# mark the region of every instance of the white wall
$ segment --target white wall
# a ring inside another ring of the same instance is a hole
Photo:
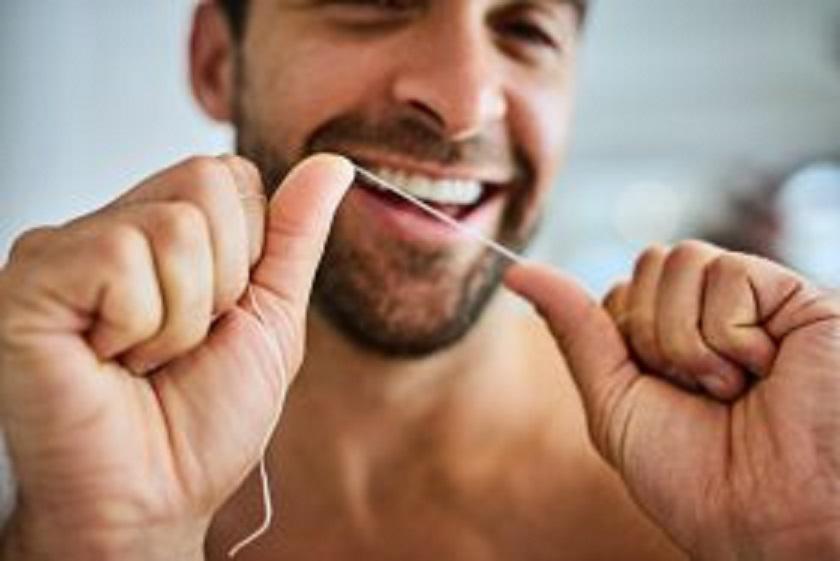
[[[147,174],[192,152],[221,152],[229,147],[227,131],[209,124],[196,110],[188,92],[186,74],[186,42],[192,3],[185,0],[145,0],[141,2],[115,2],[104,0],[39,0],[35,2],[3,2],[0,6],[0,185],[2,191],[0,217],[0,251],[4,256],[12,234],[33,224],[60,221],[102,204]]]

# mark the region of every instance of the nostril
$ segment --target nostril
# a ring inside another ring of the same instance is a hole
[[[417,99],[411,99],[407,104],[415,115],[418,116],[433,128],[440,131],[445,130],[446,124],[444,119],[439,112],[429,105]]]
[[[470,73],[450,74],[431,70],[401,76],[394,85],[394,100],[399,104],[450,141],[460,141],[472,137],[488,125],[502,120],[506,112],[506,100],[501,90],[495,84]]]

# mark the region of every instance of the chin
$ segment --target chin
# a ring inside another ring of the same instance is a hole
[[[461,341],[478,321],[499,288],[507,261],[483,250],[468,268],[455,271],[444,255],[418,255],[403,247],[395,256],[393,248],[380,248],[379,258],[375,259],[357,248],[344,245],[333,239],[328,244],[313,287],[313,306],[322,317],[353,344],[366,351],[392,358],[422,358],[449,349]],[[382,258],[382,250],[389,251],[387,260]]]

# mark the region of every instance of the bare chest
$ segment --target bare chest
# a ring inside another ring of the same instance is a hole
[[[535,469],[535,457],[524,463],[510,462],[501,471],[474,477],[482,482],[470,484],[433,469],[409,468],[398,476],[377,478],[365,482],[345,501],[334,501],[330,496],[329,485],[305,484],[292,474],[276,489],[276,514],[269,533],[238,556],[239,561],[315,560],[485,561],[594,561],[674,559],[673,553],[620,492],[607,486],[564,475],[558,466],[547,463],[543,469]],[[261,522],[258,487],[249,483],[240,495],[237,508],[232,508],[217,521],[207,545],[208,561],[223,561],[228,548]]]
[[[537,504],[525,504],[510,488],[464,490],[452,488],[444,481],[426,480],[400,485],[393,489],[378,489],[365,501],[333,508],[317,492],[289,494],[277,501],[277,512],[270,530],[265,536],[238,556],[239,561],[300,560],[422,560],[539,560],[558,559],[556,546],[558,541],[557,512]],[[225,560],[224,551],[235,541],[232,528],[244,529],[259,526],[259,512],[251,511],[240,515],[241,523],[218,529],[208,542],[208,561]]]

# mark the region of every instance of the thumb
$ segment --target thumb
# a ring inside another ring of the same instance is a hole
[[[639,373],[629,356],[629,352],[613,321],[604,309],[572,278],[542,265],[532,264],[516,264],[506,272],[505,283],[509,288],[533,304],[538,312],[545,320],[569,366],[584,402],[593,438],[599,446],[606,444],[608,427],[603,425],[613,418],[612,411]]]
[[[335,213],[354,177],[354,168],[347,159],[334,155],[320,154],[303,160],[288,174],[269,203],[265,239],[262,256],[252,274],[253,282],[281,300],[296,317],[303,318],[308,302],[314,276],[322,255]]]

